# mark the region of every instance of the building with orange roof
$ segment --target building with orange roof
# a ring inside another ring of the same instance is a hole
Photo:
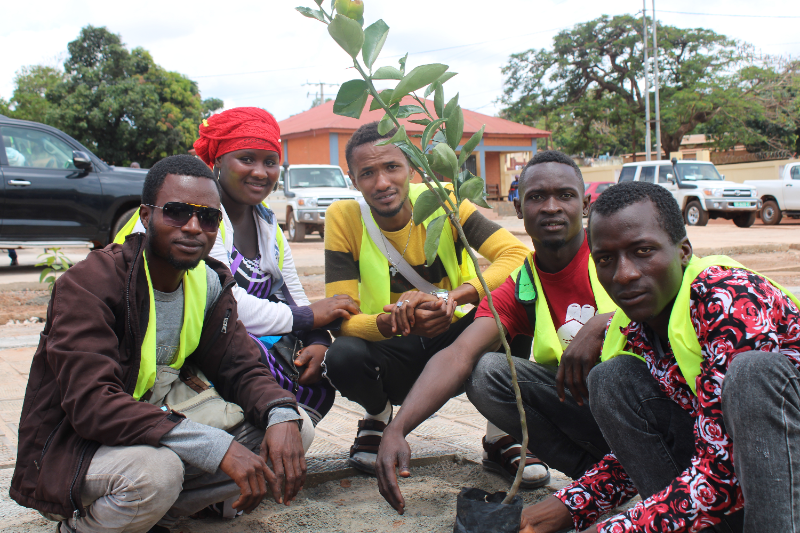
[[[333,100],[279,122],[283,146],[284,164],[328,164],[339,165],[344,171],[348,170],[345,155],[345,147],[353,132],[363,124],[380,120],[384,114],[383,110],[369,111],[370,97],[359,119],[333,114]],[[549,137],[550,132],[491,116],[464,109],[464,132],[460,147],[485,124],[483,139],[466,163],[467,168],[477,175],[484,177],[490,195],[505,196],[514,174],[514,168],[508,169],[507,157],[513,154],[517,160],[527,161],[537,149],[537,139]],[[410,137],[418,146],[424,127],[404,119],[400,119]],[[401,105],[419,105],[412,97],[408,96],[402,100]],[[425,100],[426,106],[431,112],[434,108],[432,100]],[[411,119],[422,119],[424,115],[412,115]],[[415,181],[421,180],[417,175]]]

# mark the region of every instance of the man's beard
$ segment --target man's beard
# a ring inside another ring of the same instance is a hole
[[[177,270],[190,270],[196,267],[202,259],[202,258],[192,261],[183,261],[179,260],[171,253],[156,249],[154,243],[157,239],[158,235],[155,224],[150,224],[147,230],[148,236],[146,245],[148,254],[166,260],[171,266]]]
[[[410,192],[410,188],[406,193],[406,195],[401,203],[399,203],[398,207],[385,211],[381,211],[378,207],[371,206],[379,216],[386,218],[391,218],[397,215],[403,208],[405,204],[406,200],[408,200]]]
[[[542,247],[553,250],[557,250],[561,248],[566,245],[567,240],[562,238],[557,240],[546,240],[542,242]]]

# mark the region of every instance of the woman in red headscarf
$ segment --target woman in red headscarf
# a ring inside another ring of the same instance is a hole
[[[353,300],[347,296],[336,296],[310,304],[304,292],[293,263],[292,254],[273,213],[264,201],[273,189],[280,175],[281,146],[279,126],[271,114],[259,108],[234,108],[212,116],[199,125],[200,138],[193,144],[197,155],[214,170],[220,185],[224,219],[210,256],[228,264],[236,281],[233,291],[237,301],[239,319],[262,347],[263,360],[272,370],[278,383],[295,394],[298,402],[315,425],[330,408],[334,399],[334,392],[327,381],[322,379],[322,362],[331,337],[323,327],[336,320],[359,312]]]

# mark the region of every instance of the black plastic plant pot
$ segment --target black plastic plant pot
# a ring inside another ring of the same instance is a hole
[[[505,492],[490,493],[476,488],[463,488],[457,498],[457,512],[453,532],[458,533],[482,533],[486,532],[499,533],[518,533],[519,531],[523,502],[519,496],[514,496],[510,504],[503,504],[502,502],[506,496]]]

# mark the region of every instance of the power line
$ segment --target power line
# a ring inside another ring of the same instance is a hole
[[[673,11],[660,9],[659,13],[667,13],[689,15],[711,16],[728,17],[753,18],[787,19],[800,19],[800,16],[782,15],[755,15],[733,14],[709,13],[688,12],[678,11]]]

